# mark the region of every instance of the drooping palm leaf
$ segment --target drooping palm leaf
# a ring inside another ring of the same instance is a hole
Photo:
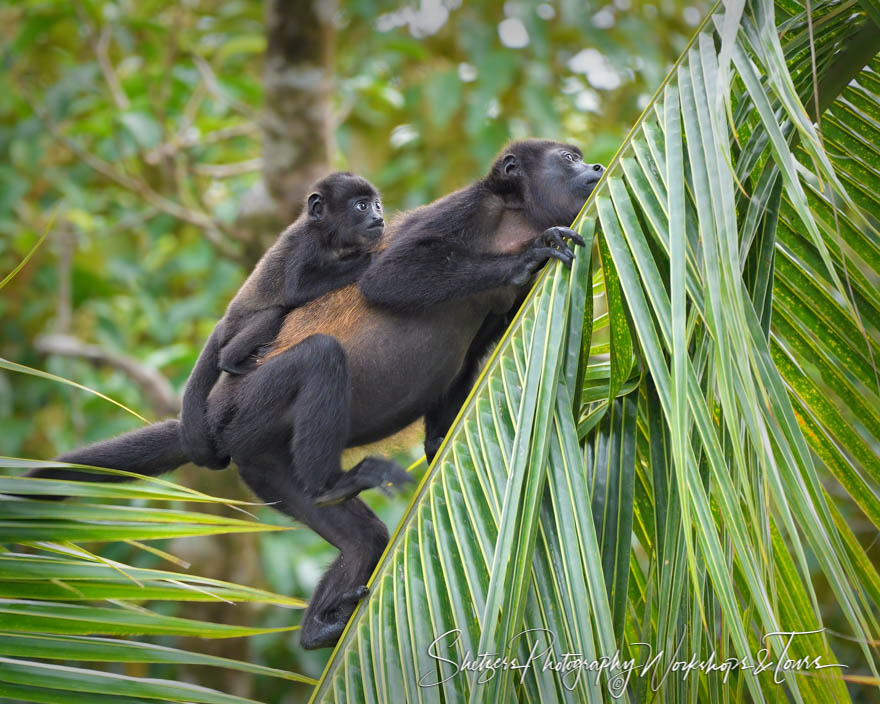
[[[588,253],[581,251],[571,274],[554,265],[541,277],[490,362],[421,485],[374,575],[372,596],[357,610],[314,693],[314,701],[602,701],[622,686],[620,678],[542,671],[543,657],[527,669],[456,673],[456,664],[485,652],[526,662],[533,645],[541,653],[552,634],[555,659],[567,652],[649,660],[637,640],[668,653],[655,682],[634,672],[624,694],[637,702],[656,695],[660,701],[776,700],[783,688],[795,701],[842,701],[848,699],[839,668],[822,669],[816,677],[737,670],[723,684],[721,676],[661,677],[679,643],[681,658],[751,658],[763,646],[777,660],[787,645],[774,631],[818,631],[795,639],[786,654],[838,662],[824,627],[810,567],[818,564],[851,636],[861,644],[861,662],[849,664],[869,682],[878,676],[869,643],[879,632],[871,602],[880,591],[877,573],[823,489],[829,472],[876,526],[880,413],[877,358],[880,354],[880,237],[878,233],[880,178],[880,34],[876,4],[752,0],[713,10],[630,134],[577,222],[585,234],[598,222],[599,270],[592,278]],[[587,281],[604,300],[597,317],[584,299]]]
[[[169,680],[131,676],[68,663],[163,663],[211,666],[302,682],[313,681],[297,674],[229,659],[120,638],[124,636],[177,636],[227,638],[294,629],[294,625],[268,629],[171,616],[143,607],[149,601],[260,602],[290,609],[305,606],[301,600],[250,587],[171,570],[137,568],[90,552],[89,542],[122,542],[174,559],[140,540],[283,529],[252,520],[191,511],[98,503],[106,498],[134,498],[236,505],[244,502],[219,499],[158,478],[147,478],[136,484],[86,483],[2,475],[0,494],[32,495],[34,500],[0,495],[0,699],[39,702],[68,702],[86,696],[91,701],[181,701],[241,704],[250,700],[206,688]],[[16,468],[53,465],[49,462],[0,458],[0,466]],[[94,503],[44,501],[40,496],[68,493],[89,499]]]

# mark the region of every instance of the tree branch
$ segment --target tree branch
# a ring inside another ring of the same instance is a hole
[[[221,164],[203,164],[197,163],[192,165],[193,172],[200,175],[207,176],[218,179],[251,172],[258,171],[262,168],[262,158],[256,158],[243,161]]]
[[[111,352],[94,345],[89,345],[70,335],[58,334],[48,334],[37,337],[34,342],[35,349],[40,353],[85,359],[97,365],[108,366],[122,371],[139,386],[159,417],[176,416],[180,410],[180,399],[169,382],[157,371],[132,358]]]
[[[122,110],[130,109],[130,103],[109,57],[108,51],[110,38],[109,26],[103,27],[99,33],[94,25],[89,21],[89,16],[81,2],[74,2],[73,5],[80,22],[85,26],[88,34],[88,42],[92,47],[103,76],[116,106]]]
[[[130,107],[130,103],[113,66],[109,58],[108,48],[109,46],[110,34],[107,27],[103,28],[94,45],[94,50],[101,70],[114,101],[118,108],[122,110],[128,110]],[[92,37],[94,40],[94,32],[92,32]]]
[[[255,111],[248,105],[234,98],[226,93],[211,66],[203,57],[197,54],[193,54],[192,57],[196,67],[209,93],[216,99],[226,103],[242,114],[251,119],[256,119]]]
[[[223,224],[206,213],[189,209],[155,191],[145,182],[129,175],[85,149],[62,132],[46,114],[27,96],[22,94],[35,113],[55,140],[64,146],[97,172],[119,185],[137,194],[157,209],[181,220],[195,225],[204,229],[206,238],[213,244],[220,254],[231,259],[239,259],[239,251],[223,235],[221,231],[226,228]]]

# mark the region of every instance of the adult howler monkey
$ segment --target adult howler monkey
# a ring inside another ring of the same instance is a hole
[[[362,274],[371,260],[372,249],[385,230],[381,203],[376,189],[365,179],[347,172],[337,172],[324,177],[313,185],[306,199],[302,215],[284,231],[263,256],[230,303],[205,345],[186,384],[182,402],[181,429],[184,446],[191,460],[197,464],[215,469],[227,467],[229,457],[218,456],[205,419],[207,397],[223,370],[233,374],[242,374],[254,366],[247,359],[257,348],[272,341],[279,329],[285,313],[332,290],[351,284]]]
[[[580,236],[567,229],[602,174],[603,167],[583,163],[579,148],[544,140],[524,140],[505,147],[484,179],[433,203],[402,215],[389,226],[384,245],[357,284],[339,289],[288,313],[277,337],[254,370],[245,375],[221,377],[208,398],[208,424],[222,453],[232,456],[244,480],[260,498],[308,526],[341,551],[320,581],[302,621],[301,642],[307,649],[334,645],[359,600],[368,593],[365,585],[389,539],[385,525],[356,495],[360,482],[356,468],[339,477],[339,456],[343,448],[387,437],[424,415],[426,423],[426,452],[434,454],[471,386],[480,359],[504,326],[507,314],[524,294],[530,277],[551,257],[570,265],[573,255],[565,240],[582,244]],[[61,461],[119,468],[154,476],[186,462],[175,421],[166,421],[60,456]],[[57,469],[34,471],[34,475],[73,478],[75,471]],[[332,487],[320,499],[327,502],[353,498],[322,506],[312,498],[315,485]],[[346,485],[345,497],[331,490]],[[96,479],[95,475],[79,473],[79,478]]]
[[[231,454],[242,476],[259,497],[306,524],[339,549],[341,554],[321,579],[302,622],[301,641],[307,649],[335,644],[387,542],[387,528],[359,498],[331,506],[319,506],[304,497],[301,487],[311,481],[300,473],[337,465],[342,448],[368,443],[395,433],[424,415],[427,454],[433,456],[471,387],[481,357],[505,327],[508,315],[534,272],[551,257],[570,265],[573,255],[565,240],[583,245],[583,239],[562,225],[572,222],[604,170],[600,165],[584,164],[579,148],[539,139],[511,143],[496,160],[487,176],[473,185],[395,219],[387,230],[384,245],[356,286],[338,290],[289,313],[275,343],[255,370],[245,377],[223,379],[212,396],[209,415],[222,450]],[[342,433],[328,432],[328,419],[341,418],[350,407]]]

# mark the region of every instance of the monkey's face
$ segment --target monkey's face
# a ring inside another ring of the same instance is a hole
[[[378,241],[384,232],[385,223],[381,201],[378,195],[375,191],[357,193],[348,198],[344,202],[339,204],[341,208],[339,219],[342,226],[339,230],[343,246],[369,246]]]
[[[322,233],[324,244],[331,249],[349,254],[366,252],[381,238],[384,231],[384,221],[381,202],[375,188],[363,178],[348,172],[335,172],[314,183],[306,204],[306,214],[310,223]]]
[[[527,179],[529,207],[541,225],[568,225],[573,221],[604,172],[604,168],[601,164],[584,162],[581,150],[574,145],[552,142],[544,142],[541,158],[532,161],[530,167],[531,177]]]
[[[567,184],[572,197],[572,202],[581,201],[578,207],[578,211],[604,173],[604,167],[597,163],[585,163],[579,149],[574,150],[564,145],[556,153],[548,152],[549,169],[552,173],[554,167],[559,169],[560,173],[559,177],[561,181]]]
[[[511,143],[498,157],[484,183],[489,189],[502,196],[508,201],[518,201],[527,211],[532,222],[538,227],[567,226],[574,220],[589,195],[604,172],[604,167],[598,164],[585,163],[580,149],[574,145],[547,140],[529,139]]]

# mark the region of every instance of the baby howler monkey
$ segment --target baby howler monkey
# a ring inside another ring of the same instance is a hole
[[[329,292],[355,282],[371,261],[373,247],[384,232],[384,223],[381,202],[377,191],[367,180],[347,172],[336,172],[320,180],[311,188],[302,214],[266,252],[230,303],[222,319],[218,322],[203,349],[186,384],[183,398],[180,430],[183,449],[195,464],[221,470],[228,464],[230,458],[218,455],[205,416],[208,395],[223,371],[233,374],[243,374],[253,368],[252,353],[273,340],[286,313]]]

